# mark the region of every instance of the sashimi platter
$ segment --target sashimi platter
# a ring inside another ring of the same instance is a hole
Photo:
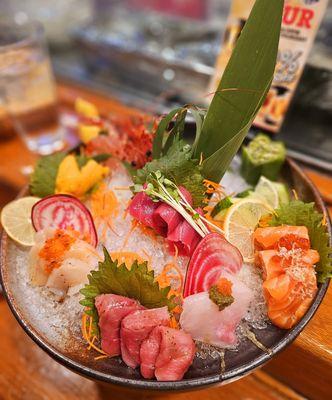
[[[244,142],[252,122],[269,89],[276,62],[283,1],[257,0],[208,110],[192,105],[180,107],[163,116],[102,117],[95,106],[84,99],[76,99],[78,146],[70,151],[56,153],[39,159],[31,176],[29,187],[15,200],[4,207],[1,214],[1,223],[4,229],[1,258],[1,273],[3,289],[12,311],[25,330],[40,346],[61,363],[90,378],[137,388],[168,390],[189,389],[211,384],[226,383],[245,375],[270,359],[296,337],[314,314],[324,296],[332,272],[328,214],[318,193],[296,164],[287,159],[284,145],[262,133]],[[196,134],[188,141],[188,126],[194,127]]]

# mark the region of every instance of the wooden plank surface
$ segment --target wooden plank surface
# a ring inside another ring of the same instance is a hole
[[[126,395],[120,390],[107,388],[84,379],[60,366],[46,355],[26,336],[11,315],[4,301],[0,300],[0,399],[70,399],[89,398],[89,400],[131,398],[159,398],[148,395]],[[329,399],[332,392],[332,315],[332,287],[314,318],[293,345],[272,361],[264,370],[305,396],[319,400]],[[204,394],[204,398],[208,400],[221,399],[286,399],[299,398],[296,394],[263,373],[259,372],[236,383],[220,388],[215,388],[193,394],[172,395],[171,399],[186,400],[195,400]],[[16,136],[0,142],[0,206],[14,197],[17,191],[27,182],[27,178],[20,171],[22,167],[34,163],[36,156],[29,153]],[[115,100],[91,92],[78,87],[63,84],[58,87],[61,103],[64,108],[70,109],[76,97],[81,96],[95,103],[104,115],[109,113],[125,115],[139,114],[139,111],[124,106]],[[332,177],[309,170],[308,173],[319,188],[327,201],[331,201],[332,185]]]

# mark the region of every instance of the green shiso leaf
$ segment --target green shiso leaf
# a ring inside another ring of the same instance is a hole
[[[284,0],[257,0],[241,34],[206,115],[200,136],[195,144],[194,157],[199,159],[201,152],[204,156],[203,173],[206,178],[219,182],[231,161],[241,145],[270,87],[274,72],[278,48]]]
[[[38,160],[33,173],[30,178],[30,190],[31,194],[39,197],[43,197],[54,194],[55,190],[55,186],[58,169],[60,164],[67,154],[63,152],[59,152],[52,155],[42,157]]]
[[[159,284],[155,281],[154,270],[148,270],[147,262],[139,264],[136,260],[129,268],[124,264],[118,265],[118,260],[113,260],[106,249],[104,247],[104,261],[98,263],[98,270],[92,271],[88,276],[89,283],[79,292],[85,297],[79,303],[87,308],[85,312],[93,318],[93,327],[95,335],[99,335],[98,320],[98,314],[95,305],[95,298],[101,294],[114,294],[135,299],[142,305],[147,308],[155,308],[167,306],[170,311],[175,307],[174,296],[168,297],[170,287],[160,288]]]
[[[279,209],[275,210],[276,215],[273,218],[270,223],[271,226],[289,225],[298,226],[306,226],[308,229],[312,249],[317,250],[320,256],[320,261],[317,266],[316,270],[319,283],[320,282],[325,282],[327,279],[332,277],[332,249],[329,243],[329,235],[326,227],[323,223],[323,215],[316,210],[314,203],[306,203],[296,200],[281,206]]]
[[[178,186],[184,186],[192,195],[194,208],[199,207],[203,202],[205,195],[205,187],[203,183],[203,178],[200,167],[197,160],[191,159],[191,149],[189,145],[186,145],[184,141],[177,139],[175,139],[172,145],[169,149],[166,155],[158,159],[155,159],[149,163],[146,164],[143,169],[138,170],[134,178],[134,183],[143,185],[147,180],[149,175],[153,172],[160,171],[163,176],[172,181]]]

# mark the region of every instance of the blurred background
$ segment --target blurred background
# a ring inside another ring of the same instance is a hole
[[[150,0],[0,0],[1,17],[9,17],[20,25],[30,18],[39,20],[45,28],[55,75],[58,80],[76,82],[83,86],[114,97],[125,104],[153,113],[163,113],[178,104],[191,103],[207,105],[217,58],[230,36],[229,15],[231,3],[250,4],[254,1],[236,0],[174,0],[166,1]],[[327,0],[328,5],[321,25],[290,108],[278,137],[286,142],[292,155],[327,170],[332,171],[332,136],[331,131],[332,111],[332,2]]]

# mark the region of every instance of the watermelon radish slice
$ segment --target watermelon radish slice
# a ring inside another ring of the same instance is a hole
[[[200,241],[193,253],[188,266],[184,288],[183,297],[187,297],[194,294],[209,290],[211,286],[217,282],[223,272],[235,274],[241,269],[243,262],[242,256],[238,249],[227,241],[223,236],[217,233],[210,233]]]
[[[98,242],[97,232],[90,212],[83,203],[76,198],[69,195],[58,194],[47,196],[39,201],[33,206],[31,214],[32,223],[36,232],[45,228],[66,229],[70,228],[80,233],[82,238],[87,239],[89,243],[96,247]]]

